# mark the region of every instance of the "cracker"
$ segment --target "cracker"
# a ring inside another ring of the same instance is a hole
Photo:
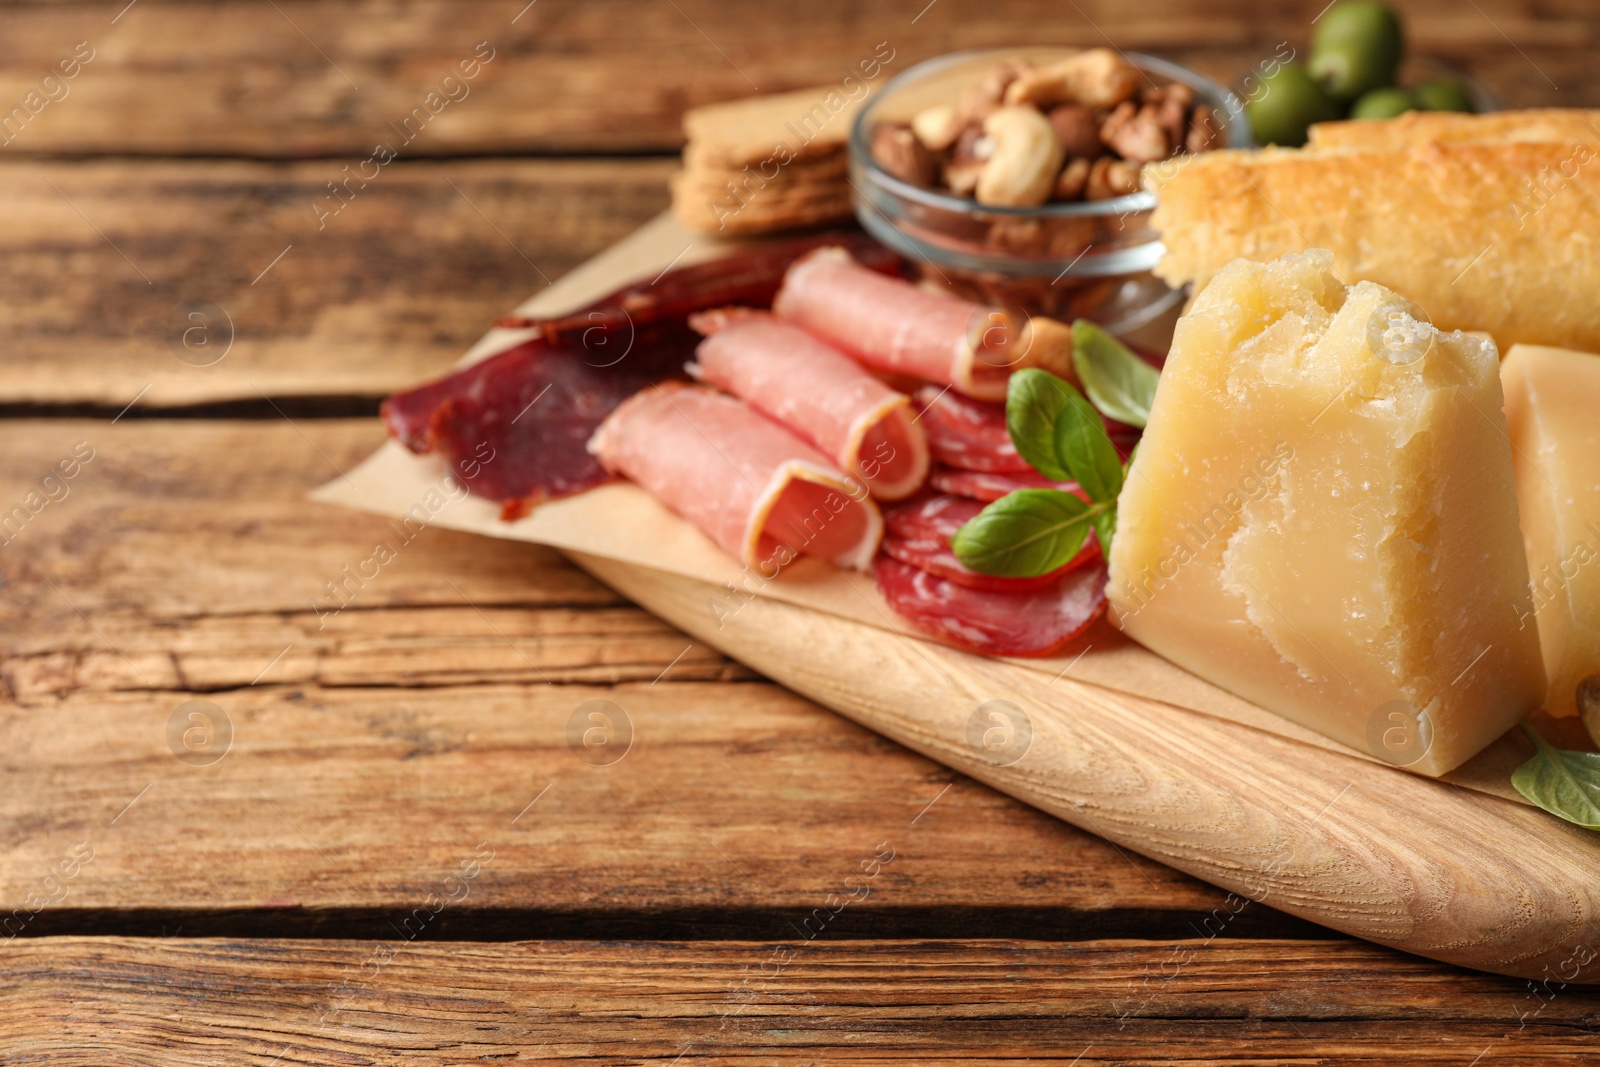
[[[852,99],[836,84],[786,93],[745,99],[691,109],[684,115],[683,128],[698,160],[737,170],[775,157],[782,164],[785,149],[795,159],[815,159],[843,150],[858,110],[870,96],[870,88]]]

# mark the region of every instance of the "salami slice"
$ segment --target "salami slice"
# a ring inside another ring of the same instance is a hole
[[[935,386],[923,386],[913,396],[914,405],[921,411],[919,421],[927,437],[931,453],[940,462],[959,469],[991,472],[1028,472],[1033,469],[1016,451],[1006,427],[1004,405],[975,400]]]
[[[991,400],[1003,399],[1009,374],[1019,366],[1045,366],[1070,375],[1070,330],[1060,324],[966,301],[869,270],[839,248],[824,248],[801,257],[790,267],[773,303],[774,312],[808,329],[860,361],[880,371],[952,387],[965,394]]]
[[[905,498],[921,487],[928,473],[929,455],[925,434],[915,421],[909,397],[888,387],[838,350],[794,325],[757,310],[729,308],[692,316],[691,325],[709,335],[696,350],[696,362],[688,368],[693,377],[734,394],[816,446],[846,471],[865,482],[874,496],[891,501]]]
[[[596,432],[588,447],[607,470],[626,476],[692,523],[741,562],[770,578],[798,554],[814,555],[846,568],[866,569],[878,547],[883,528],[883,517],[864,489],[806,443],[739,400],[703,387],[667,382],[645,388],[616,408]]]
[[[918,628],[955,646],[983,654],[1036,657],[1052,654],[1081,633],[1105,610],[1107,573],[1103,560],[1073,570],[1050,585],[1025,592],[1000,592],[966,587],[883,554],[874,563],[877,585],[893,609]]]
[[[1012,472],[989,472],[965,470],[939,465],[930,473],[929,484],[932,489],[986,503],[997,500],[1013,491],[1034,488],[1051,488],[1083,495],[1076,482],[1054,482],[1032,470]]]
[[[1047,586],[1064,574],[1088,563],[1101,555],[1097,542],[1091,537],[1076,556],[1060,568],[1048,574],[1031,578],[1011,578],[986,575],[967,569],[950,547],[954,534],[983,509],[983,502],[953,495],[927,494],[914,500],[895,505],[884,511],[886,534],[882,550],[897,559],[969,588],[1020,592]]]

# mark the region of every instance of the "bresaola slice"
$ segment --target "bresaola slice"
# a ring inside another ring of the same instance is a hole
[[[607,481],[610,477],[584,446],[602,421],[625,397],[671,373],[673,356],[679,368],[694,344],[686,327],[682,336],[659,344],[645,357],[602,367],[588,362],[582,349],[544,340],[533,340],[385,400],[380,413],[391,434],[413,452],[439,454],[473,494],[500,502],[503,519],[520,518],[542,501],[583,491]]]
[[[1002,592],[969,588],[882,554],[874,564],[877,586],[893,609],[919,629],[958,647],[983,654],[1034,657],[1051,655],[1085,630],[1106,610],[1106,570],[1103,560],[1073,570],[1047,587],[1025,592]]]
[[[824,248],[801,257],[790,267],[773,303],[774,312],[814,333],[861,362],[884,373],[938,383],[974,397],[1002,401],[1011,372],[1019,366],[1042,366],[1070,376],[1070,331],[1059,323],[1043,318],[1031,320],[1001,309],[980,305],[877,273],[854,261],[842,248]]]
[[[881,541],[884,520],[862,485],[848,477],[812,447],[739,400],[705,388],[667,382],[645,388],[618,406],[597,430],[588,448],[608,470],[625,476],[685,518],[741,562],[770,577],[797,554],[815,555],[843,568],[866,569]]]
[[[836,461],[843,470],[865,481],[874,496],[889,500],[902,499],[920,488],[927,476],[930,455],[923,431],[916,423],[909,398],[884,384],[842,353],[798,327],[757,310],[728,308],[691,316],[691,325],[708,335],[696,350],[696,362],[688,367],[692,376],[735,395],[812,443]]]

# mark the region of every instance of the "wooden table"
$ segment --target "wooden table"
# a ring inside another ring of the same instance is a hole
[[[1600,995],[1470,974],[1345,938],[1211,888],[1044,816],[819,709],[644,614],[548,550],[425,529],[336,613],[325,596],[387,533],[383,520],[306,502],[304,494],[377,446],[379,398],[449,365],[497,314],[662,210],[685,105],[830,81],[886,40],[896,69],[952,48],[1031,41],[1158,50],[1229,81],[1304,32],[1321,5],[1205,0],[752,5],[696,0],[215,0],[8,4],[0,15],[0,103],[18,103],[0,158],[0,269],[6,283],[0,470],[3,666],[0,1063],[420,1064],[539,1059],[738,1063],[1032,1059],[1077,1063],[1576,1063],[1599,1048]],[[1595,8],[1581,1],[1427,0],[1407,6],[1415,45],[1480,73],[1514,105],[1600,104]],[[375,176],[330,192],[400,128],[462,60],[493,55]],[[615,763],[587,763],[569,740],[580,706],[601,698],[627,711],[633,744]],[[77,56],[74,78],[40,84],[49,68]]]

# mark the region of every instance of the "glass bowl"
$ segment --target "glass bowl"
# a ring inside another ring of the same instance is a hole
[[[960,52],[918,64],[888,82],[859,114],[850,133],[849,164],[855,213],[866,231],[919,266],[925,278],[966,297],[1063,319],[1090,318],[1124,337],[1164,345],[1164,339],[1144,336],[1175,319],[1184,296],[1148,273],[1164,251],[1149,221],[1156,197],[1143,190],[1107,200],[1064,202],[1018,208],[980,205],[972,198],[910,184],[889,174],[873,158],[869,147],[878,122],[905,122],[924,108],[957,102],[963,91],[1005,61],[1021,59],[1043,66],[1081,51],[1063,47],[1023,47]],[[1152,55],[1124,53],[1157,86],[1181,81],[1195,91],[1196,102],[1210,107],[1219,122],[1223,147],[1251,148],[1248,126],[1236,96],[1197,72]]]

